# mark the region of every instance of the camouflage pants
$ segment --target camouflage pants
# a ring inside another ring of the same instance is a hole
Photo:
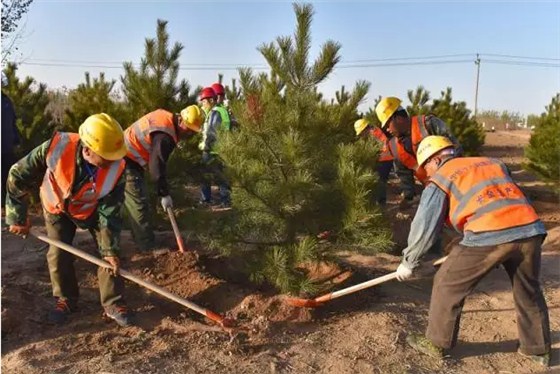
[[[144,171],[139,165],[135,165],[127,160],[125,175],[126,182],[125,187],[125,199],[124,206],[127,213],[129,223],[133,237],[140,250],[144,251],[149,250],[155,246],[155,238],[153,230],[153,226],[151,220],[151,213],[149,204]]]
[[[51,244],[47,253],[47,259],[49,271],[54,297],[66,299],[71,304],[75,305],[79,297],[79,289],[74,267],[75,256]],[[123,300],[124,282],[122,278],[113,276],[108,270],[98,267],[98,278],[101,304],[104,306],[112,305]],[[76,232],[76,224],[73,222],[64,214],[56,215],[44,212],[47,234],[49,238],[55,239],[71,245]],[[99,239],[99,231],[95,226],[89,229],[97,244]]]

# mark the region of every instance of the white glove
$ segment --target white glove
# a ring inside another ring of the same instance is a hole
[[[402,263],[398,266],[398,267],[396,271],[396,276],[397,280],[402,281],[406,280],[412,276],[413,270],[409,268],[409,267]]]
[[[161,204],[165,212],[168,208],[172,208],[173,206],[172,198],[168,195],[161,198]]]

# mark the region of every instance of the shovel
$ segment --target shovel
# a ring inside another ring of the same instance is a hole
[[[168,207],[167,210],[168,215],[171,222],[172,226],[177,242],[180,254],[181,253],[185,253],[185,245],[177,224],[176,219],[171,207]]]
[[[317,297],[313,299],[295,298],[286,298],[285,302],[290,305],[298,307],[315,308],[321,306],[326,302],[371,287],[391,280],[396,279],[397,273],[393,272],[383,276],[340,290]],[[439,259],[433,263],[433,267],[442,264],[447,258],[447,256]]]
[[[232,327],[234,327],[235,323],[232,319],[225,318],[218,314],[207,309],[201,307],[194,303],[173,294],[161,287],[146,281],[123,269],[119,269],[119,275],[126,279],[138,284],[160,295],[186,307],[198,313],[219,324],[222,328],[228,332],[232,332]],[[112,267],[109,263],[78,249],[71,246],[58,240],[52,239],[42,235],[35,235],[38,239],[55,246],[83,259],[102,267],[112,269]]]

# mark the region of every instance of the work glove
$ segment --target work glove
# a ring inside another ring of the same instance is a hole
[[[109,263],[112,267],[112,269],[106,269],[113,275],[117,277],[120,266],[120,261],[118,257],[116,256],[107,256],[102,259]]]
[[[402,281],[406,280],[412,276],[413,270],[403,263],[401,263],[398,267],[396,271],[396,276],[397,280]]]
[[[21,236],[25,238],[29,233],[31,225],[30,222],[29,218],[27,218],[26,223],[23,225],[10,225],[9,228],[9,232],[19,236]]]
[[[172,208],[173,206],[172,198],[168,195],[161,198],[161,204],[165,212],[168,208]]]

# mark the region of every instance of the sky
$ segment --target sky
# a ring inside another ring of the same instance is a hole
[[[369,94],[359,109],[367,110],[378,96],[397,96],[405,99],[408,91],[422,84],[435,99],[448,87],[452,88],[454,101],[465,101],[470,109],[474,110],[477,69],[476,54],[480,54],[478,109],[517,112],[524,115],[541,113],[560,89],[560,1],[500,2],[475,1],[385,1],[340,2],[326,1],[313,2],[315,13],[311,27],[312,37],[311,59],[315,59],[324,41],[333,40],[341,44],[341,62],[319,89],[328,99],[344,85],[349,91],[359,79],[371,82]],[[144,53],[144,39],[155,37],[157,19],[167,20],[171,43],[180,42],[184,47],[180,59],[181,65],[180,78],[186,78],[193,87],[209,85],[217,81],[218,73],[224,73],[224,84],[237,77],[236,65],[266,69],[266,62],[256,48],[262,44],[272,42],[279,36],[292,35],[296,24],[291,1],[262,2],[214,1],[68,1],[34,0],[24,20],[23,38],[19,44],[19,76],[29,75],[53,88],[73,88],[83,81],[86,70],[95,76],[104,71],[107,78],[120,80],[124,60],[139,63]]]

